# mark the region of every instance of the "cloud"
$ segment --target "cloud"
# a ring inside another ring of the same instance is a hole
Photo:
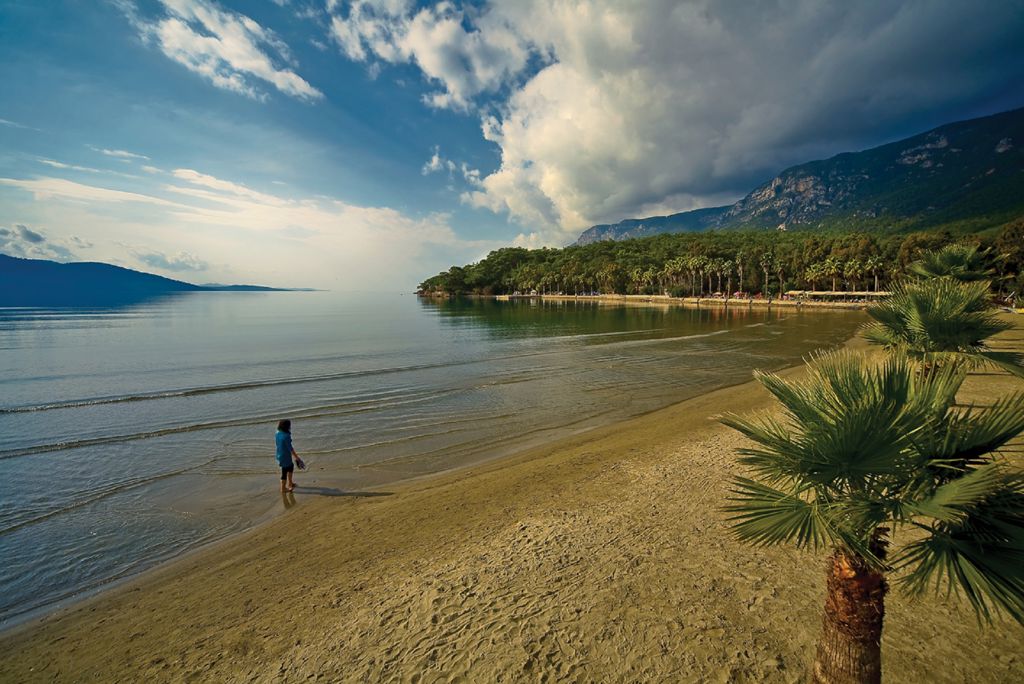
[[[426,175],[447,170],[450,177],[458,167],[452,160],[441,157],[439,147],[435,146],[431,157],[423,166],[421,170],[422,175]]]
[[[12,228],[0,227],[0,253],[25,258],[68,260],[74,259],[74,254],[65,243],[48,239],[45,235],[22,224],[15,224]]]
[[[362,206],[327,197],[292,197],[262,191],[192,169],[177,169],[167,175],[175,182],[157,187],[161,194],[173,193],[177,202],[149,193],[121,190],[54,178],[20,179],[0,178],[0,185],[31,193],[35,201],[46,201],[48,217],[105,236],[107,244],[120,244],[125,252],[111,254],[98,250],[93,257],[116,262],[126,257],[165,270],[193,268],[206,263],[210,278],[226,282],[239,280],[226,261],[244,273],[245,281],[271,284],[378,289],[406,289],[451,260],[477,260],[500,243],[459,239],[450,225],[450,216],[439,212],[416,217],[388,207]],[[183,257],[190,254],[217,255],[218,267],[204,259]],[[17,197],[8,202],[16,207]]]
[[[243,185],[221,179],[189,169],[177,169],[171,172],[174,177],[199,186],[268,204],[281,206],[282,200],[274,196],[253,190]],[[202,197],[214,197],[208,193],[201,193],[177,186],[167,186],[167,190]]]
[[[22,124],[9,120],[0,118],[0,125],[21,129],[27,130],[40,131],[40,129]]]
[[[379,1],[357,0],[349,6],[347,14],[333,14],[331,20],[331,35],[346,56],[355,61],[380,60],[390,63],[412,63],[417,65],[429,81],[441,86],[441,90],[426,95],[423,101],[431,107],[467,110],[473,98],[482,93],[495,91],[525,68],[530,55],[528,46],[521,36],[499,20],[497,14],[487,13],[479,17],[470,17],[450,3],[442,2],[432,7],[418,8],[403,0]]]
[[[55,168],[67,170],[72,170],[93,173],[103,173],[100,169],[69,164],[55,160],[44,158],[38,158],[37,161],[48,166]]]
[[[89,148],[106,156],[127,160],[147,160],[151,159],[147,156],[119,149],[108,149],[95,147],[90,145]]]
[[[148,266],[166,271],[179,272],[196,272],[205,271],[209,268],[209,264],[196,256],[184,251],[173,254],[166,254],[155,251],[135,252],[133,254],[138,261]]]
[[[483,137],[500,148],[500,166],[480,176],[480,185],[461,195],[466,204],[506,214],[549,244],[569,241],[586,225],[640,215],[647,208],[678,211],[734,200],[788,165],[878,144],[954,119],[976,115],[978,103],[1010,101],[1024,76],[1024,15],[1016,4],[989,0],[974,4],[932,1],[832,3],[815,0],[753,3],[659,0],[649,2],[524,0],[483,5],[442,3],[430,9],[403,3],[357,3],[334,10],[332,36],[350,60],[415,64],[438,90],[428,95],[429,105],[478,112]]]
[[[0,178],[0,185],[12,186],[31,193],[36,200],[59,199],[92,203],[140,203],[173,208],[182,208],[182,205],[160,198],[149,195],[79,183],[59,178],[46,177],[35,179],[22,179]]]
[[[262,26],[248,16],[225,9],[210,0],[160,0],[166,13],[161,17],[147,20],[142,18],[134,4],[122,3],[122,8],[145,40],[155,43],[166,56],[205,78],[217,87],[239,93],[255,99],[262,99],[266,96],[255,85],[260,82],[269,84],[284,94],[311,102],[324,96],[293,70],[296,63],[287,45],[272,31]]]

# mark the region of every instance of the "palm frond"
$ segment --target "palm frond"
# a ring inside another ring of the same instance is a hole
[[[996,272],[991,267],[989,250],[979,251],[975,245],[950,244],[939,250],[924,253],[919,260],[908,265],[908,272],[912,275],[923,279],[940,278],[949,278],[961,281],[974,281],[988,279]]]
[[[981,360],[999,368],[1005,370],[1018,377],[1024,378],[1024,354],[1007,351],[999,351],[986,349],[976,353]]]
[[[969,407],[962,411],[950,412],[934,424],[934,428],[912,438],[920,454],[931,463],[955,470],[962,470],[991,461],[994,452],[1024,431],[1024,393],[1019,392],[998,399],[992,406],[983,408]],[[955,472],[951,472],[950,477],[959,477]]]
[[[736,514],[728,519],[734,522],[734,532],[740,539],[762,546],[793,542],[799,547],[819,548],[840,542],[840,538],[829,516],[828,505],[806,500],[798,495],[781,491],[750,479],[739,477],[734,479],[730,505],[725,507],[725,511]]]
[[[896,560],[897,568],[910,568],[910,572],[901,580],[912,593],[924,593],[930,586],[939,591],[963,593],[981,618],[991,619],[993,610],[1005,612],[1024,625],[1024,476],[1003,471],[1003,481],[980,500],[962,504],[966,514],[952,517],[949,521],[938,521],[924,538],[907,545]],[[987,474],[972,484],[982,487],[980,480],[988,478]]]
[[[966,473],[939,486],[929,495],[916,501],[907,501],[903,503],[902,510],[904,514],[927,517],[942,523],[958,523],[965,520],[972,509],[982,503],[1005,485],[1005,475],[1000,464],[990,464]]]

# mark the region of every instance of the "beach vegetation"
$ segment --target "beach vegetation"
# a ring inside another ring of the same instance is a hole
[[[984,267],[979,265],[969,268],[955,268],[954,273],[916,281],[904,281],[896,286],[891,297],[869,307],[866,311],[873,320],[861,330],[868,343],[882,346],[886,350],[905,353],[927,369],[943,365],[957,364],[972,368],[984,365],[995,366],[1024,378],[1024,355],[1017,352],[993,349],[987,342],[993,335],[1011,329],[1012,324],[999,318],[990,304],[990,282],[973,277]],[[951,262],[942,255],[929,254],[916,265],[915,273],[945,271]],[[962,249],[960,255],[974,260],[977,256]]]
[[[740,460],[751,476],[734,478],[728,509],[736,536],[754,545],[794,544],[800,548],[829,549],[823,624],[813,667],[815,682],[879,682],[881,678],[881,639],[886,597],[891,582],[916,595],[929,591],[963,595],[984,622],[1002,613],[1024,625],[1024,473],[1008,465],[1001,449],[1024,430],[1024,393],[1013,394],[985,407],[957,405],[956,395],[967,373],[964,363],[944,364],[923,375],[914,361],[902,353],[873,356],[841,350],[813,357],[804,380],[788,380],[771,373],[757,373],[757,379],[779,402],[783,412],[746,418],[728,414],[721,421],[748,437],[754,445],[740,450]]]

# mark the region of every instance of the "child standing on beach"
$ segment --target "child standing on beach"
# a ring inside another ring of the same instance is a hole
[[[292,480],[296,462],[299,464],[300,470],[303,466],[302,461],[292,446],[291,431],[291,421],[286,419],[279,421],[276,434],[276,460],[281,469],[281,493],[292,492],[295,486]]]

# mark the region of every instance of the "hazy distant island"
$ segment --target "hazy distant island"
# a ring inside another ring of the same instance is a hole
[[[133,302],[169,294],[208,291],[311,291],[303,288],[277,288],[255,285],[194,284],[109,264],[96,262],[62,263],[48,260],[28,259],[0,254],[0,306],[10,307],[33,306],[71,306],[100,305]]]

